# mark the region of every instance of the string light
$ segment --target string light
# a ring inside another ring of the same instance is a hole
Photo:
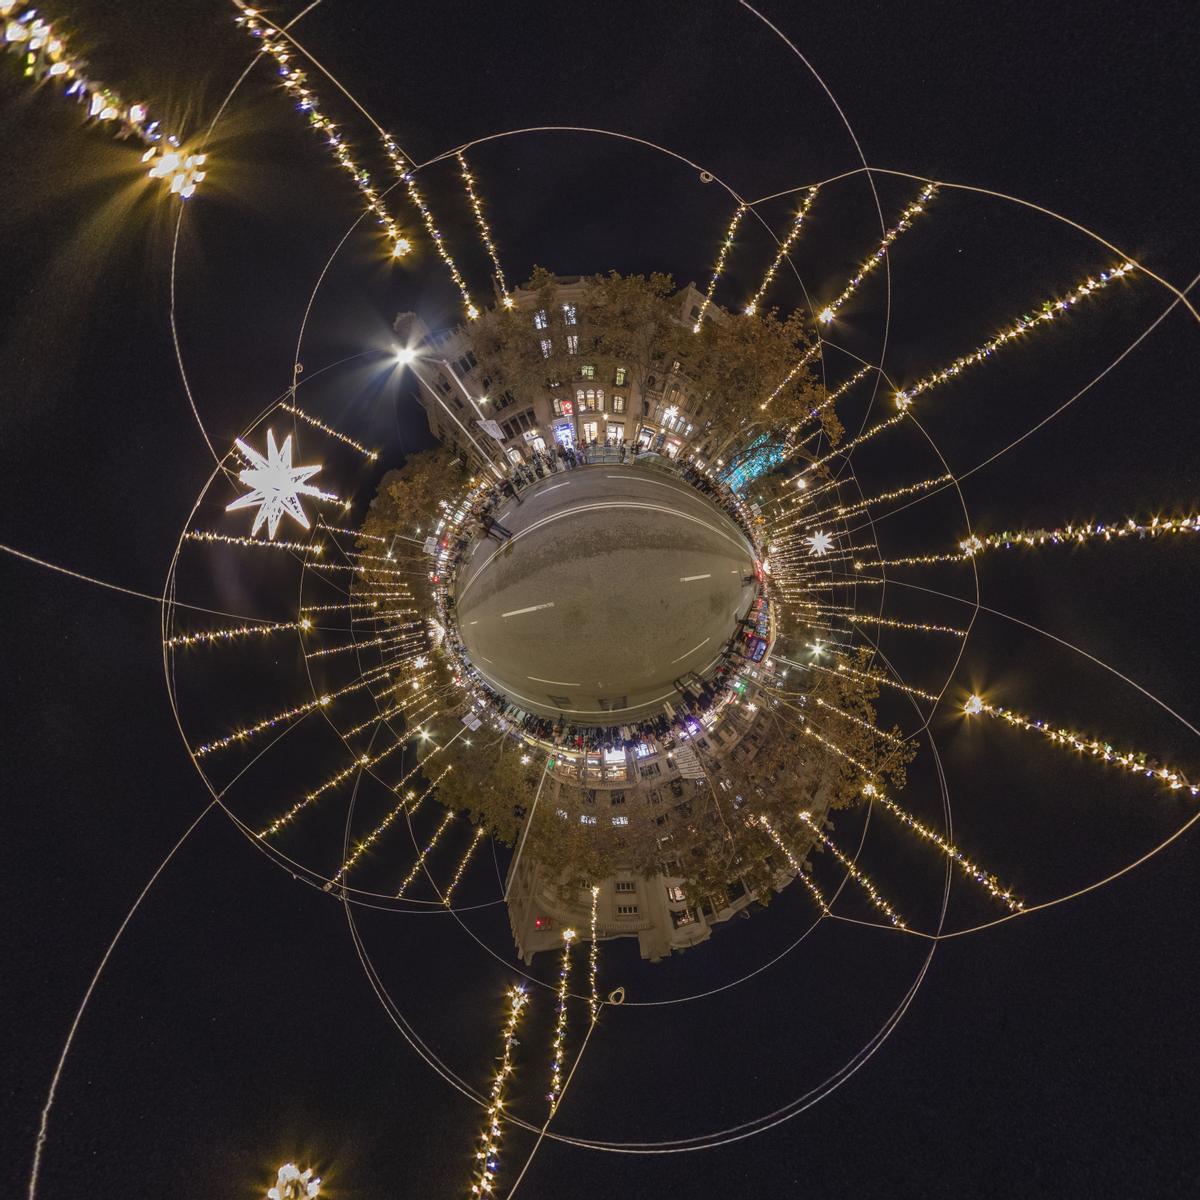
[[[863,280],[878,267],[886,255],[891,244],[906,230],[911,226],[913,220],[933,197],[937,189],[936,185],[928,184],[921,189],[917,198],[904,209],[897,223],[885,233],[878,247],[862,264],[840,295],[820,312],[818,319],[822,324],[829,324],[842,306],[854,293]]]
[[[967,367],[982,362],[1002,346],[1015,339],[1037,325],[1055,320],[1078,302],[1105,288],[1108,284],[1134,270],[1133,262],[1124,261],[1101,273],[1097,278],[1090,277],[1063,298],[1044,300],[1033,315],[1025,315],[971,353],[961,356],[948,366],[922,379],[910,388],[897,391],[895,398],[898,407],[903,410],[910,406],[915,397],[958,375]]]
[[[264,635],[284,630],[309,630],[312,622],[305,617],[298,621],[253,625],[246,625],[173,636],[163,641],[164,647],[191,646],[231,641],[253,635]]]
[[[328,705],[342,696],[364,688],[386,676],[389,667],[378,667],[355,682],[333,693],[326,693],[312,700],[265,718],[251,726],[241,728],[224,737],[199,746],[192,750],[193,756],[198,758],[254,736],[259,733]]]
[[[345,860],[339,869],[329,881],[330,885],[340,884],[347,874],[363,856],[379,839],[401,814],[414,812],[421,803],[433,790],[440,781],[453,767],[448,765],[437,777],[418,797],[412,790],[406,792],[400,803],[394,806],[377,826],[363,839],[357,843],[352,852]]]
[[[880,893],[866,874],[849,858],[834,843],[818,826],[807,811],[800,810],[799,817],[814,833],[819,841],[834,855],[855,881],[868,896],[877,909],[887,916],[892,925],[901,929],[907,929],[905,922]]]
[[[754,315],[782,261],[798,237],[805,219],[819,190],[819,186],[813,186],[808,190],[794,219],[793,224],[784,242],[780,244],[778,251],[771,265],[768,269],[757,291],[745,309],[746,315]]]
[[[947,473],[942,475],[923,480],[845,505],[836,505],[814,513],[803,515],[799,523],[806,525],[813,523],[826,516],[831,516],[835,520],[864,510],[873,505],[884,503],[920,493],[943,484],[953,482],[954,475]]]
[[[357,773],[373,767],[411,742],[418,731],[414,730],[405,734],[392,744],[376,755],[360,754],[346,767],[332,776],[292,805],[286,812],[255,835],[261,839],[271,837],[290,824],[303,812],[321,797]]]
[[[417,208],[437,252],[444,262],[461,294],[468,318],[473,320],[479,316],[479,311],[472,301],[465,281],[447,248],[442,234],[435,223],[432,212],[426,203],[416,183],[415,168],[406,158],[393,138],[385,134],[382,138],[384,149],[395,173],[404,184],[412,202]]]
[[[472,1196],[487,1197],[493,1194],[499,1163],[499,1153],[502,1130],[500,1121],[508,1079],[513,1072],[513,1049],[516,1044],[515,1034],[528,999],[523,985],[516,985],[508,990],[509,1012],[502,1034],[503,1050],[500,1065],[493,1079],[485,1121],[476,1156],[480,1164],[470,1190]]]
[[[760,403],[760,410],[765,410],[772,402],[806,365],[819,353],[822,344],[818,339],[801,357],[793,366],[783,380],[777,385],[764,402]]]
[[[850,377],[826,396],[825,400],[812,409],[805,420],[793,426],[789,432],[789,437],[806,427],[808,423],[834,405],[848,390],[862,379],[871,371],[875,369],[871,363],[863,366]]]
[[[353,530],[336,527],[329,525],[322,519],[319,522],[322,527],[333,533],[339,533],[361,539],[366,539],[376,541],[382,543],[386,543],[389,539],[379,535],[368,533],[362,530]]]
[[[455,153],[459,165],[467,195],[483,242],[491,259],[494,268],[496,281],[502,293],[503,308],[512,309],[514,302],[508,291],[507,284],[497,251],[480,201],[474,189],[474,178],[469,169],[464,155],[460,152]]]
[[[859,614],[848,617],[853,624],[868,624],[912,631],[942,633],[962,638],[966,638],[966,630],[943,625],[913,622],[907,622],[890,619]]]
[[[904,409],[871,427],[862,434],[832,450],[824,456],[809,463],[804,469],[806,473],[814,472],[835,458],[842,457],[885,430],[894,426],[906,416]]]
[[[471,842],[459,863],[453,877],[442,898],[442,902],[445,907],[449,908],[451,904],[451,899],[470,860],[484,835],[485,831],[483,826],[476,826]]]
[[[278,407],[284,411],[297,417],[326,434],[352,447],[373,462],[378,458],[378,452],[367,448],[352,438],[333,428],[294,405],[280,400]]]
[[[703,320],[712,300],[718,280],[721,274],[737,228],[747,208],[745,204],[739,203],[725,235],[708,288],[692,328],[693,333],[699,333]]]
[[[1052,726],[1047,723],[986,702],[979,695],[971,695],[963,708],[967,715],[985,714],[1002,720],[1016,728],[1037,733],[1053,744],[1066,747],[1117,766],[1132,773],[1161,782],[1173,791],[1186,790],[1193,796],[1200,795],[1200,786],[1190,783],[1187,777],[1177,769],[1160,765],[1144,751],[1118,751],[1110,744],[1063,727]]]
[[[890,813],[923,839],[937,846],[947,857],[951,858],[966,875],[985,888],[993,897],[1002,901],[1013,912],[1021,912],[1025,905],[1002,885],[996,877],[979,866],[967,857],[954,845],[923,824],[879,790],[875,784],[869,783],[862,788],[863,795],[870,800],[878,803]]]
[[[568,928],[562,931],[563,946],[560,961],[557,995],[556,1022],[551,1055],[551,1081],[550,1090],[547,1097],[551,1116],[555,1112],[563,1086],[562,1069],[564,1060],[568,1013],[567,1008],[571,967],[570,948],[576,936],[576,930]]]
[[[829,703],[819,696],[811,697],[818,706],[868,731],[873,735],[897,745],[903,745],[906,739],[902,738],[882,729],[850,712]],[[874,773],[868,770],[868,774]]]
[[[593,885],[591,891],[589,964],[589,1010],[591,1021],[595,1023],[599,1012],[599,1005],[597,987],[598,963],[597,913],[600,890],[599,886]]]
[[[427,857],[435,848],[445,830],[453,820],[455,815],[453,811],[447,811],[442,821],[426,846],[420,853],[409,872],[404,879],[395,895],[396,899],[403,898],[405,892],[415,879],[425,862]]]
[[[777,847],[782,851],[793,870],[805,885],[823,913],[828,915],[829,911],[827,903],[821,891],[808,872],[804,869],[791,850],[783,841],[764,814],[757,818],[757,823],[765,829]]]
[[[272,540],[261,538],[220,534],[215,531],[192,529],[183,534],[185,540],[260,548],[264,547],[303,553],[310,551],[315,554],[323,554],[324,546],[320,543],[302,543],[276,539]]]
[[[846,674],[858,679],[889,687],[929,701],[936,702],[937,697],[921,689],[901,683],[886,676],[873,672],[864,672],[851,667],[840,660],[833,669],[810,663],[811,668],[831,675]]]
[[[1094,524],[1068,525],[1062,528],[1006,531],[981,537],[976,535],[960,543],[963,557],[972,557],[986,550],[1019,546],[1040,546],[1046,544],[1080,544],[1097,539],[1106,541],[1129,537],[1152,538],[1165,534],[1200,532],[1200,515],[1178,518],[1162,518],[1155,516],[1150,522],[1138,522],[1131,518],[1120,524]]]
[[[23,59],[23,75],[40,83],[55,81],[63,83],[65,96],[84,105],[88,118],[115,128],[119,138],[135,137],[147,148],[141,159],[150,178],[166,181],[169,193],[188,200],[205,177],[207,155],[183,151],[178,136],[164,132],[159,121],[151,118],[146,103],[128,103],[112,89],[86,75],[86,62],[72,53],[66,36],[31,8],[15,18],[11,15],[22,5],[10,0],[0,0],[0,17],[3,21],[0,46]]]
[[[316,651],[306,652],[305,657],[309,659],[324,657],[352,650],[361,650],[384,645],[394,640],[385,634],[371,639],[360,641],[353,641],[347,644]]]
[[[235,22],[244,27],[251,36],[261,41],[263,51],[276,61],[284,89],[296,100],[298,109],[307,114],[310,125],[321,134],[338,164],[351,176],[363,199],[366,207],[385,231],[390,242],[392,258],[399,258],[408,253],[412,246],[388,211],[368,171],[356,161],[337,125],[322,113],[317,95],[307,85],[305,72],[291,66],[292,53],[286,42],[273,36],[278,28],[261,22],[258,11],[235,0],[241,12]]]

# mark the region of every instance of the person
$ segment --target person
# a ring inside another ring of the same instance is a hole
[[[480,522],[485,532],[485,537],[495,537],[498,543],[512,537],[511,531],[487,514],[481,517]]]
[[[518,504],[523,503],[516,488],[511,480],[506,478],[500,485],[501,491],[510,498],[515,499]]]

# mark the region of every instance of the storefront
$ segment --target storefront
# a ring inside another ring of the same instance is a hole
[[[625,434],[625,427],[623,423],[609,421],[606,426],[606,441],[616,445],[620,445],[624,442]]]
[[[573,448],[575,441],[573,422],[569,419],[560,419],[553,422],[552,429],[555,441],[560,445],[567,448]]]
[[[584,420],[580,422],[580,434],[582,441],[585,445],[595,442],[599,440],[599,422],[596,420]]]
[[[528,450],[532,453],[544,452],[546,448],[545,440],[537,430],[526,431],[523,435]]]

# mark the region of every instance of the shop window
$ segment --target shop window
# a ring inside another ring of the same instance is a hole
[[[539,330],[545,330],[548,326],[548,318],[545,310],[541,309],[536,311],[533,318],[534,327]]]

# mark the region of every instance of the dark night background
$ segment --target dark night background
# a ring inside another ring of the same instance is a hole
[[[818,1106],[765,1135],[702,1154],[634,1157],[543,1145],[521,1195],[1192,1196],[1200,1169],[1195,993],[1199,955],[1194,832],[1112,886],[1025,920],[941,945],[910,1011],[869,1064]],[[288,1157],[315,1165],[341,1200],[461,1195],[480,1113],[419,1061],[378,1005],[355,955],[341,906],[276,869],[215,811],[201,823],[138,910],[94,994],[58,1090],[39,1196],[255,1197]],[[173,206],[139,182],[135,151],[80,125],[76,108],[25,87],[9,57],[0,58],[0,437],[3,453],[0,541],[100,578],[157,594],[182,525],[211,468],[171,352],[167,305]],[[1102,3],[772,5],[766,10],[823,76],[873,164],[1008,192],[1072,217],[1182,287],[1195,271],[1196,7]],[[97,962],[142,886],[208,798],[181,744],[164,692],[157,607],[4,557],[3,565],[5,1026],[3,1194],[24,1194],[39,1114],[64,1037]],[[859,166],[847,131],[813,77],[751,13],[733,3],[403,6],[326,0],[295,31],[418,160],[490,132],[538,124],[607,126],[663,143],[755,198]],[[868,1037],[914,975],[915,951],[886,934],[828,923],[775,968],[710,1000],[607,1015],[559,1116],[562,1133],[610,1139],[676,1138],[751,1119],[810,1087]],[[186,213],[178,285],[182,350],[199,411],[219,451],[288,384],[299,320],[318,271],[358,212],[354,193],[259,66],[234,99],[212,145],[212,172]],[[731,206],[718,187],[648,150],[587,135],[543,134],[495,142],[470,153],[511,284],[538,263],[562,273],[665,270],[704,285]],[[1195,324],[1179,307],[1119,367],[1049,425],[963,484],[979,529],[1196,509]],[[966,728],[949,714],[934,724],[960,836],[1031,901],[1086,883],[1151,849],[1195,809],[1145,782],[1119,779],[994,726]],[[906,381],[976,345],[999,323],[1109,263],[1111,253],[1045,216],[949,190],[894,250],[888,370]],[[1193,718],[1195,545],[1152,543],[989,559],[980,564],[983,602],[1071,639]],[[920,405],[920,416],[956,472],[966,472],[1040,420],[1099,372],[1168,306],[1168,293],[1140,277]],[[60,14],[83,40],[97,75],[194,131],[207,122],[251,53],[221,0],[74,2]],[[948,698],[978,685],[998,702],[1090,729],[1199,773],[1196,739],[1115,678],[1010,623],[981,615]],[[472,1084],[485,1085],[506,974],[448,919],[362,913],[357,919],[382,976],[415,1028]],[[455,298],[430,254],[394,271],[362,230],[349,240],[318,297],[301,354],[307,372],[387,341],[394,312],[416,307],[433,326],[456,319]],[[650,1000],[719,986],[784,947],[810,917],[803,896],[788,895],[673,962],[643,968],[629,946],[604,946],[601,983]],[[428,439],[416,404],[375,366],[332,369],[303,401],[395,455]],[[813,297],[830,297],[880,232],[862,176],[826,189],[793,259]],[[861,861],[902,910],[927,914],[941,884],[936,862],[876,820]],[[245,591],[228,558],[194,556],[178,598],[285,620],[290,600]],[[423,187],[477,295],[486,295],[487,265],[465,217],[454,171],[426,172]],[[944,548],[962,523],[944,497],[880,525],[886,555]],[[909,433],[854,459],[869,492],[942,469]],[[862,354],[879,354],[883,273],[845,311],[832,336]],[[206,691],[203,672],[180,696],[193,737],[266,704]],[[941,684],[945,649],[897,635],[883,646],[916,684]],[[513,1103],[537,1115],[548,1001],[541,995]],[[771,243],[747,223],[721,300],[730,303],[754,285]],[[244,803],[292,786],[286,740],[246,787]],[[936,819],[936,775],[927,752],[910,771],[909,804]],[[964,609],[898,592],[890,616],[961,621]],[[488,946],[511,953],[506,922],[494,907],[467,920]],[[304,698],[286,647],[275,658],[280,705]],[[885,219],[905,205],[916,183],[880,181]],[[506,1138],[502,1191],[531,1143],[516,1131]],[[961,576],[912,573],[902,579],[967,595]],[[981,916],[956,883],[949,928]],[[472,902],[495,897],[486,861],[467,888]],[[368,133],[330,102],[366,156]],[[801,292],[781,276],[774,300],[798,304]],[[763,210],[785,230],[789,201]]]

